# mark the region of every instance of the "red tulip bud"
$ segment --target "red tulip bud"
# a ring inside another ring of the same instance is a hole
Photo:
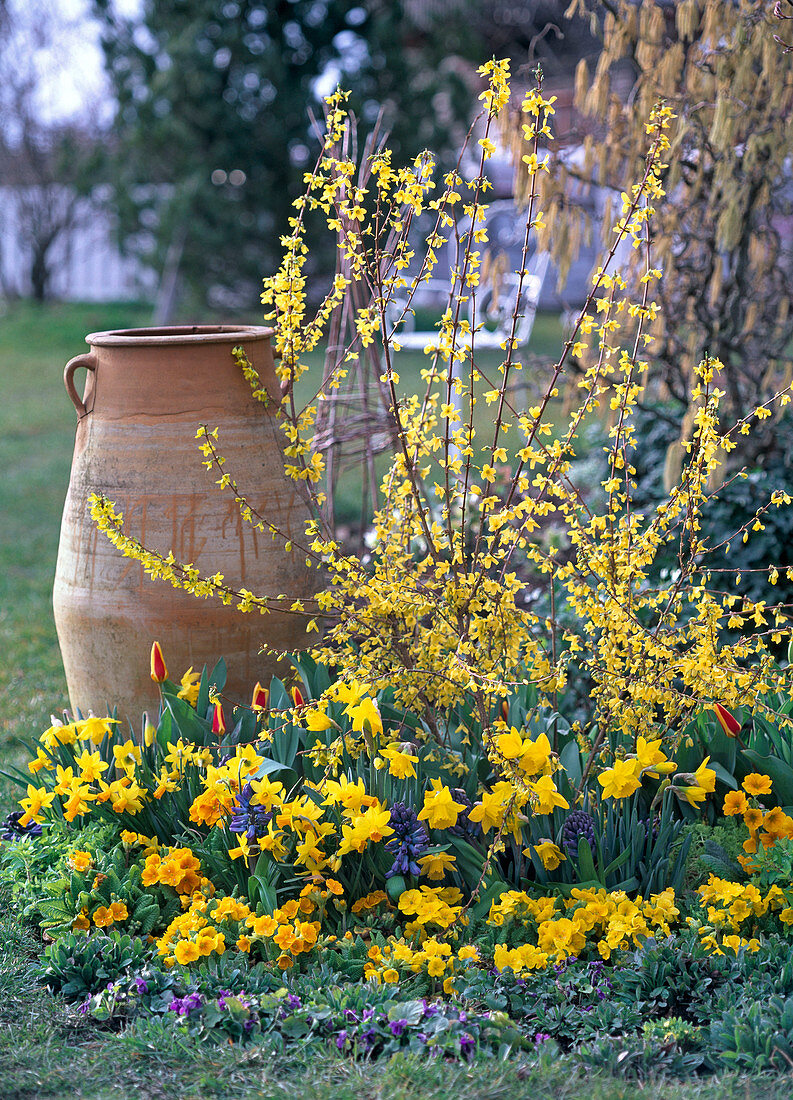
[[[226,732],[226,723],[222,705],[220,701],[215,701],[212,722],[212,733],[219,738],[222,738]]]
[[[269,689],[263,688],[258,681],[253,690],[251,708],[255,711],[267,711],[269,700]]]
[[[733,738],[737,737],[742,727],[733,714],[720,704],[717,702],[713,704],[718,721],[727,736]]]
[[[297,708],[302,708],[305,704],[305,700],[303,695],[299,688],[296,686],[291,689],[291,694],[294,705]]]
[[[509,717],[509,704],[508,700],[504,699],[501,702],[501,714],[504,721],[508,723]]]
[[[164,659],[161,647],[159,643],[155,641],[152,645],[151,652],[151,677],[154,682],[159,684],[168,679],[168,671]]]

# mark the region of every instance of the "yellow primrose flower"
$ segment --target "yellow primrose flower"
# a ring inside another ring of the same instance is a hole
[[[746,796],[742,791],[729,791],[725,797],[723,807],[723,814],[726,816],[742,816],[748,810],[749,806]]]
[[[180,940],[175,947],[174,952],[177,962],[181,965],[186,965],[197,960],[200,956],[198,945],[190,940]]]
[[[89,869],[92,864],[92,857],[89,852],[77,850],[70,855],[68,859],[68,864],[76,871],[82,873]]]

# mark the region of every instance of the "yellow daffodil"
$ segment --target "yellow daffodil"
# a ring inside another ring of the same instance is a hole
[[[558,846],[549,840],[545,840],[531,847],[536,852],[546,870],[554,870],[559,866],[562,861],[566,861],[566,856]],[[524,854],[529,855],[531,849],[525,849]]]
[[[602,797],[620,799],[631,795],[641,786],[639,761],[635,759],[628,759],[624,760],[616,760],[612,768],[607,769],[598,776],[598,781],[603,788]]]
[[[410,745],[407,752],[400,744],[393,744],[381,749],[381,755],[388,763],[388,770],[391,775],[399,779],[416,778],[414,764],[418,762],[418,757],[409,751]]]
[[[326,713],[316,708],[312,708],[304,713],[301,717],[302,724],[311,732],[321,732],[337,725],[336,723],[328,717]]]
[[[177,696],[184,700],[191,706],[195,706],[198,696],[200,688],[201,675],[194,672],[192,666],[181,676],[181,686]]]
[[[55,792],[49,792],[44,788],[36,788],[31,785],[27,785],[27,797],[21,800],[20,805],[25,812],[20,820],[20,825],[25,826],[32,821],[41,821],[43,811],[50,807],[55,797]]]
[[[674,761],[669,759],[660,749],[661,739],[647,741],[644,737],[638,736],[636,744],[636,760],[642,773],[652,778],[658,778],[663,774],[669,774],[675,771],[676,765]]]
[[[441,779],[433,779],[431,783],[431,790],[425,790],[423,807],[417,816],[419,820],[426,821],[431,828],[443,829],[452,827],[456,824],[459,813],[465,809],[464,805],[455,801],[449,788],[445,786]]]
[[[456,857],[449,853],[441,852],[421,856],[418,861],[422,875],[432,880],[438,881],[443,879],[447,871],[454,869],[456,862]]]
[[[554,807],[569,808],[569,802],[559,793],[551,776],[546,775],[532,783],[532,790],[537,799],[536,812],[543,815],[552,813]]]

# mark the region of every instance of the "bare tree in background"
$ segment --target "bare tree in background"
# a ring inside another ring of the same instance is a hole
[[[12,6],[0,0],[0,187],[4,225],[2,239],[6,248],[14,247],[18,266],[13,278],[4,277],[3,293],[11,296],[30,294],[40,302],[51,296],[53,275],[59,249],[90,213],[85,196],[91,185],[89,177],[96,150],[95,128],[88,117],[75,121],[54,119],[46,98],[58,68],[67,64],[70,49],[74,65],[74,29],[51,4],[38,0]]]

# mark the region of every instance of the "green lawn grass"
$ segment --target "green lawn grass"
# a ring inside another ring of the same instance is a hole
[[[0,470],[0,654],[0,764],[19,763],[22,755],[14,746],[15,737],[28,738],[47,726],[49,714],[66,706],[68,701],[51,608],[51,594],[63,502],[68,485],[76,417],[63,385],[63,367],[68,359],[86,350],[84,337],[89,331],[147,323],[150,310],[130,305],[47,305],[20,303],[10,306],[0,321]],[[10,798],[8,785],[0,789],[0,814]]]

